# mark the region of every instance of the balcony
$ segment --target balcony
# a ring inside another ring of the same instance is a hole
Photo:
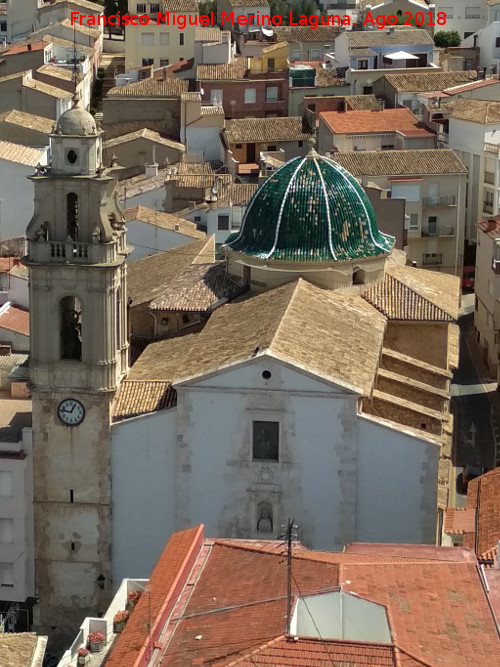
[[[431,254],[423,254],[422,263],[423,266],[437,266],[442,264],[442,253],[433,253]]]
[[[498,154],[500,151],[500,145],[498,144],[494,144],[486,142],[485,141],[483,148],[484,151],[486,152]]]
[[[455,229],[453,226],[433,225],[434,226],[422,227],[421,237],[455,237]]]
[[[29,241],[28,246],[29,253],[27,263],[31,261],[37,262],[58,263],[107,264],[116,262],[118,253],[126,251],[123,234],[114,242],[106,243],[68,242],[46,241]]]
[[[455,195],[451,195],[447,196],[440,196],[422,197],[422,204],[424,208],[431,208],[446,207],[457,206],[457,203]]]
[[[494,207],[492,202],[483,202],[483,211],[489,214],[493,214],[493,211]]]

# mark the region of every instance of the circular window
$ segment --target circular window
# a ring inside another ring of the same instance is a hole
[[[267,370],[264,370],[262,373],[262,377],[267,380],[271,378],[271,372]]]
[[[72,149],[68,151],[67,156],[68,161],[72,164],[73,164],[77,161],[78,157],[77,153]]]

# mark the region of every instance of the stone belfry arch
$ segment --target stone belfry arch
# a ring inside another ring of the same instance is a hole
[[[86,614],[95,615],[106,608],[111,592],[110,430],[112,401],[119,382],[126,372],[128,355],[126,293],[126,257],[128,253],[122,213],[117,204],[115,180],[102,161],[102,134],[91,115],[77,105],[61,116],[50,138],[51,158],[48,168],[38,168],[33,178],[35,197],[34,215],[27,228],[27,254],[23,261],[29,270],[30,296],[30,367],[33,416],[35,550],[35,583],[38,602],[35,606],[35,626],[56,639],[76,630]]]

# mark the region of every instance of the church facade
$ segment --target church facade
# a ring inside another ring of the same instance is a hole
[[[51,139],[52,163],[35,174],[35,214],[27,229],[31,312],[35,536],[35,568],[39,624],[53,632],[75,629],[84,616],[101,613],[122,577],[146,577],[171,533],[202,522],[212,537],[275,539],[292,517],[301,540],[312,549],[340,549],[350,541],[435,543],[439,513],[445,507],[452,427],[449,411],[449,385],[456,358],[456,324],[459,301],[458,279],[406,267],[403,254],[393,251],[393,238],[379,232],[371,205],[358,184],[344,169],[313,151],[284,165],[259,188],[248,206],[241,230],[228,240],[217,272],[205,244],[198,241],[163,255],[171,267],[184,255],[174,279],[163,285],[157,272],[147,273],[158,257],[141,259],[139,272],[130,268],[128,288],[125,261],[128,252],[122,215],[116,203],[113,175],[102,164],[102,136],[90,115],[77,107],[62,116]],[[197,325],[145,342],[128,369],[128,296],[150,291],[152,297],[141,297],[139,313],[167,328],[169,319]]]

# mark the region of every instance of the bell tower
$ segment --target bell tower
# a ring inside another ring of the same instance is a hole
[[[33,408],[34,495],[35,537],[36,625],[56,638],[76,629],[85,615],[104,610],[111,592],[110,542],[111,528],[110,493],[110,438],[111,406],[116,388],[127,370],[128,340],[125,260],[128,253],[122,216],[115,193],[115,180],[102,164],[102,133],[89,113],[76,106],[61,116],[51,137],[51,159],[48,168],[38,168],[33,178],[35,197],[34,215],[26,231],[28,250],[23,262],[29,269],[30,295],[30,371]]]

